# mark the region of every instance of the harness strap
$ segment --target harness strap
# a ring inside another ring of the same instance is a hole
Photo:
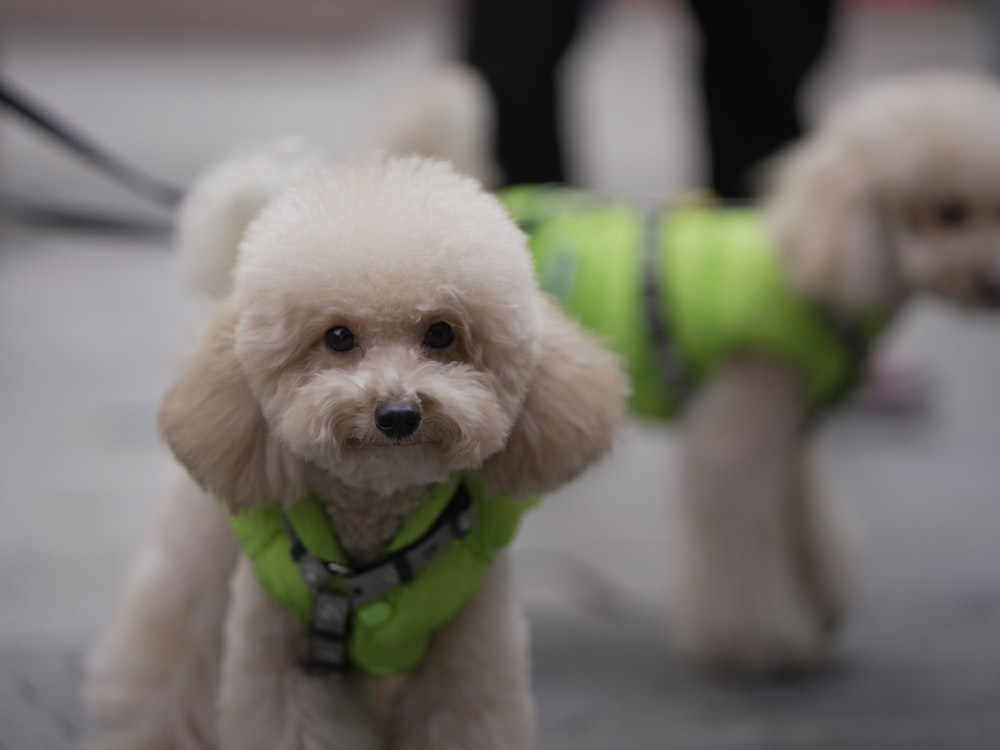
[[[397,587],[409,582],[448,548],[451,543],[468,535],[476,523],[476,507],[465,485],[459,484],[454,496],[433,525],[416,541],[372,564],[353,569],[323,559],[308,551],[287,516],[283,515],[285,527],[291,542],[291,554],[298,566],[303,579],[314,593],[315,599],[303,663],[307,672],[315,674],[345,671],[348,661],[348,644],[351,616],[356,608],[378,599]],[[342,584],[343,592],[329,588],[335,581]]]
[[[686,403],[693,389],[693,380],[689,366],[679,348],[669,334],[669,317],[660,280],[659,232],[661,220],[659,211],[648,211],[645,224],[645,238],[643,256],[643,305],[652,338],[657,368],[665,386],[673,396],[679,411]]]
[[[864,375],[865,366],[869,359],[873,341],[875,337],[873,321],[868,321],[836,311],[826,306],[816,306],[816,313],[831,334],[845,350],[853,366],[850,376],[833,400],[839,399],[855,387]]]

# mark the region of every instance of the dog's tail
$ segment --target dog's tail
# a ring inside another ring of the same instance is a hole
[[[322,155],[302,140],[289,138],[261,147],[246,148],[207,169],[197,178],[182,202],[178,212],[176,226],[176,253],[182,275],[195,288],[212,298],[221,298],[228,293],[241,239],[246,228],[265,205],[284,188],[298,181],[322,161]]]
[[[223,298],[228,292],[243,232],[268,201],[324,161],[324,155],[299,139],[284,139],[271,145],[247,148],[208,168],[194,183],[179,207],[176,228],[177,255],[182,275],[195,288],[213,298]],[[498,173],[492,158],[493,109],[491,96],[479,75],[465,66],[456,64],[437,67],[385,103],[376,124],[376,146],[392,154],[416,153],[450,161],[458,170],[479,180],[487,187],[496,186]]]
[[[459,64],[448,64],[434,68],[384,103],[378,124],[378,145],[389,153],[400,154],[414,153],[448,160],[461,172],[477,179],[489,189],[498,185],[499,172],[492,155],[494,116],[492,97],[485,82],[472,68]]]

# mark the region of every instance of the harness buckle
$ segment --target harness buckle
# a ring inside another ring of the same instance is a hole
[[[335,576],[346,577],[353,575],[353,571],[348,567],[326,560],[318,560],[321,562],[328,572]]]

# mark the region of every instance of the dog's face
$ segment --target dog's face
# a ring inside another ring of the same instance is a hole
[[[617,360],[539,291],[525,238],[495,198],[444,163],[413,157],[368,156],[343,163],[285,191],[262,211],[247,230],[235,269],[233,290],[207,328],[191,360],[166,395],[160,409],[160,432],[194,479],[235,511],[258,505],[294,502],[319,483],[350,484],[375,497],[441,480],[457,470],[477,469],[494,489],[518,497],[548,491],[569,480],[610,449],[623,417],[628,382]]]
[[[271,204],[249,229],[235,273],[234,302],[239,315],[233,348],[273,435],[294,454],[354,485],[386,492],[445,479],[452,471],[475,468],[503,447],[520,410],[539,354],[540,298],[524,238],[490,196],[440,162],[370,157],[317,176]]]
[[[770,207],[792,261],[792,269],[804,286],[818,297],[855,306],[878,307],[893,303],[914,292],[929,292],[966,306],[1000,308],[1000,91],[992,82],[964,76],[931,75],[877,85],[844,103],[789,159]]]
[[[911,196],[890,215],[896,226],[897,248],[900,273],[907,287],[913,290],[933,293],[965,306],[992,308],[1000,308],[1000,191],[971,191],[955,188]]]
[[[871,173],[872,201],[885,201],[883,215],[887,232],[885,252],[898,254],[894,259],[902,284],[909,290],[936,294],[963,305],[977,307],[1000,307],[1000,90],[984,83],[944,78],[872,101],[872,119],[884,111],[884,133],[873,124],[871,142],[860,146]],[[845,122],[846,138],[864,124]]]

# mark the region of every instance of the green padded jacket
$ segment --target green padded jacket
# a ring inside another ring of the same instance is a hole
[[[476,507],[476,521],[468,535],[454,540],[413,579],[352,611],[348,647],[349,661],[372,675],[380,676],[410,671],[422,661],[433,633],[454,617],[476,594],[494,556],[512,540],[522,515],[538,498],[515,500],[489,488],[480,475],[461,474],[429,489],[426,500],[409,516],[385,552],[395,552],[417,541],[439,518],[462,482]],[[231,524],[265,591],[295,616],[304,629],[312,622],[314,597],[291,553],[291,543],[279,507],[258,507],[231,517]],[[327,514],[314,494],[309,494],[285,512],[306,550],[328,562],[349,566],[349,561],[339,545]],[[330,585],[341,591],[337,580]]]
[[[499,196],[515,220],[527,232],[541,286],[558,298],[564,308],[598,335],[625,359],[632,381],[631,411],[640,416],[663,418],[676,416],[680,403],[661,376],[647,309],[643,305],[648,232],[655,232],[652,249],[663,326],[672,344],[678,347],[696,384],[728,358],[741,352],[762,352],[788,361],[800,374],[813,410],[835,402],[857,379],[861,363],[818,309],[791,289],[759,213],[749,208],[708,206],[704,202],[678,206],[660,216],[653,225],[638,208],[570,188],[532,185],[507,188]],[[857,321],[867,340],[873,337],[879,326],[873,319]]]

